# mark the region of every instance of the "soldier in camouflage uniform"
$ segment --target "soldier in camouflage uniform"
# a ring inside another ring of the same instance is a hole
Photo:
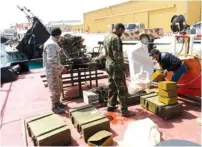
[[[60,29],[58,28],[56,28],[51,31],[51,35],[49,39],[45,42],[44,46],[43,55],[43,64],[45,69],[48,85],[49,88],[51,93],[52,105],[52,110],[53,112],[58,114],[60,113],[64,113],[66,105],[65,105],[60,102],[61,88],[62,86],[61,73],[63,73],[67,72],[66,68],[60,63],[60,57],[61,49],[58,44],[57,42],[60,37],[61,33],[62,33]]]
[[[114,31],[105,37],[104,42],[105,53],[106,59],[106,70],[109,76],[109,81],[108,100],[108,111],[113,111],[117,109],[116,105],[117,103],[117,98],[118,96],[121,108],[122,116],[128,117],[131,116],[135,115],[135,113],[128,111],[127,101],[128,97],[128,92],[124,71],[124,62],[122,46],[122,42],[120,38],[123,33],[125,30],[125,28],[123,24],[116,24],[114,27]]]

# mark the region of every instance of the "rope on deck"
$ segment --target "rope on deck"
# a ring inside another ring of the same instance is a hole
[[[184,86],[187,85],[191,84],[197,80],[201,75],[201,71],[200,74],[195,78],[189,82],[185,84],[178,84],[176,85],[180,87],[179,88]]]
[[[177,84],[177,87],[180,88],[186,85],[192,84],[194,82],[201,76],[201,71],[200,74],[195,78],[189,82],[184,84]],[[153,87],[154,86],[158,86],[158,83],[156,82],[152,82]]]

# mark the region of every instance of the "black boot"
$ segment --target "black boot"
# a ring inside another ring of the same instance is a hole
[[[123,117],[130,117],[135,116],[135,113],[131,111],[125,110],[127,111],[123,111],[122,114]]]
[[[60,114],[65,113],[65,110],[59,107],[60,106],[56,104],[56,105],[53,106],[52,111],[56,114]]]
[[[119,107],[115,106],[108,106],[107,109],[108,112],[113,112]]]
[[[58,105],[60,108],[65,109],[66,109],[67,105],[62,104],[64,103],[59,102]]]

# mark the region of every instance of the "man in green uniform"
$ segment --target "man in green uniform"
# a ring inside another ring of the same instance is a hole
[[[124,59],[123,55],[122,42],[120,38],[123,33],[124,33],[125,29],[124,25],[120,23],[114,26],[114,28],[113,32],[106,36],[104,40],[104,44],[106,60],[106,70],[109,76],[109,81],[108,100],[108,111],[113,111],[117,109],[116,105],[117,103],[117,97],[119,98],[119,102],[121,107],[122,116],[129,117],[129,116],[133,116],[136,114],[133,112],[128,111],[127,101],[128,97],[128,92],[124,71]]]

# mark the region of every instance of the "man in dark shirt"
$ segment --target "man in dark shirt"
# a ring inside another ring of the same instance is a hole
[[[183,75],[187,70],[187,68],[178,57],[170,53],[164,52],[160,52],[160,51],[156,49],[152,49],[150,53],[150,56],[154,57],[152,58],[158,61],[158,62],[164,71],[164,75],[167,76],[167,71],[172,71],[173,73],[171,81],[173,81],[177,82]]]

